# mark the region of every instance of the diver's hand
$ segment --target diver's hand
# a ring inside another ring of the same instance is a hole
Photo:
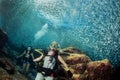
[[[42,51],[42,49],[35,49],[36,52],[38,52]]]
[[[73,75],[69,69],[67,72],[69,78],[72,78]]]
[[[38,60],[34,59],[33,58],[33,62],[36,62]]]

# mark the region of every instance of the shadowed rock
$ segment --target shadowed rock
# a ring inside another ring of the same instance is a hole
[[[2,68],[0,68],[0,80],[30,80],[24,77],[26,76],[24,76],[18,72],[16,72],[16,73],[11,75],[6,72],[7,71]]]
[[[0,67],[4,68],[8,73],[13,74],[15,72],[15,68],[13,64],[12,64],[10,60],[8,60],[5,58],[0,58]]]
[[[4,48],[3,47],[7,41],[8,40],[8,36],[7,36],[6,32],[4,32],[1,28],[0,31],[0,48]]]

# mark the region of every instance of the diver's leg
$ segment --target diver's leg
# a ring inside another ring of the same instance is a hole
[[[47,80],[54,80],[54,77],[48,76],[44,79]]]
[[[29,69],[30,65],[30,63],[27,63],[26,68],[25,72],[26,70],[26,74],[27,73]]]
[[[26,67],[26,63],[23,63],[23,73],[25,71]]]
[[[38,72],[36,77],[35,80],[44,80],[44,76],[42,74]]]

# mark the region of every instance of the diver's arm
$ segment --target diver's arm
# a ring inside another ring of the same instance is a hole
[[[41,56],[33,60],[34,62],[39,61],[42,59],[43,59],[44,56],[42,54]]]
[[[43,54],[40,50],[42,49],[35,49],[35,51],[41,54],[41,56],[33,60],[34,62],[39,61],[45,56]]]
[[[60,55],[58,55],[58,59],[64,66],[67,71],[69,70],[68,66]]]
[[[34,57],[33,53],[31,53],[32,59],[34,59]]]
[[[42,56],[43,54],[43,52],[42,54],[41,49],[35,49],[35,51],[41,54]]]
[[[26,53],[26,51],[25,51],[20,55],[17,57],[19,58],[25,55]]]

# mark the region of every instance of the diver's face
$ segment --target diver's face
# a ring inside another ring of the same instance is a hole
[[[55,52],[51,50],[47,53],[50,55],[54,55],[55,53]]]
[[[29,48],[26,50],[30,51],[31,49],[31,47],[27,47]]]

